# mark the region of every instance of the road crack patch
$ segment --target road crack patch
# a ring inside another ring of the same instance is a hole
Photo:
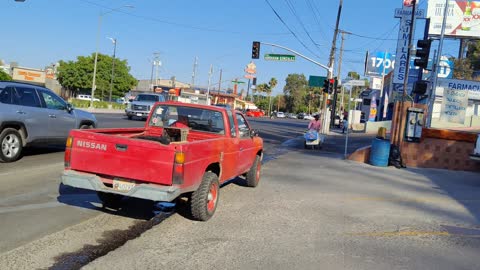
[[[96,259],[106,255],[106,254],[119,248],[129,241],[137,238],[153,227],[159,224],[175,213],[174,211],[171,212],[162,212],[151,219],[146,221],[137,221],[127,229],[123,230],[113,230],[104,232],[103,237],[99,240],[97,245],[86,245],[82,248],[74,252],[65,253],[55,257],[55,263],[47,269],[54,270],[62,270],[66,269],[73,270],[79,269]]]

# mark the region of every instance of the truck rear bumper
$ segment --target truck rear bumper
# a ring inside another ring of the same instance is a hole
[[[124,195],[125,196],[157,201],[171,202],[181,194],[180,188],[175,186],[164,186],[152,184],[139,184],[137,185],[127,192],[117,191],[112,188],[105,186],[99,177],[93,174],[81,173],[70,170],[65,170],[62,174],[62,183],[69,186],[102,192]]]

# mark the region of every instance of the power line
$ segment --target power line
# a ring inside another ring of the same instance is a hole
[[[291,29],[270,3],[268,0],[265,0],[274,13],[277,17],[282,23],[290,32],[301,45],[311,53],[317,57],[317,58],[321,58],[316,54],[301,41],[298,37]]]

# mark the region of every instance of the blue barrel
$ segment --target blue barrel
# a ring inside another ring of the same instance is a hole
[[[370,157],[370,164],[374,166],[386,167],[388,164],[390,149],[390,141],[376,138],[372,141]]]

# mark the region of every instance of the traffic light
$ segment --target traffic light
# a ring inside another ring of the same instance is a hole
[[[252,45],[252,59],[259,59],[260,51],[260,42],[256,41],[254,41]]]
[[[414,65],[420,67],[424,69],[426,69],[428,65],[429,53],[430,55],[431,40],[425,39],[427,40],[418,40],[417,43],[417,50],[415,56],[419,58],[414,60]]]
[[[323,85],[323,92],[325,93],[329,93],[330,90],[329,89],[330,86],[329,81],[328,79],[325,79]]]
[[[335,91],[336,86],[335,79],[334,80],[333,78],[328,80],[329,82],[328,93],[331,94]]]
[[[415,82],[412,92],[414,94],[420,95],[425,95],[427,91],[428,87],[428,81],[424,80],[420,80],[420,81]]]

